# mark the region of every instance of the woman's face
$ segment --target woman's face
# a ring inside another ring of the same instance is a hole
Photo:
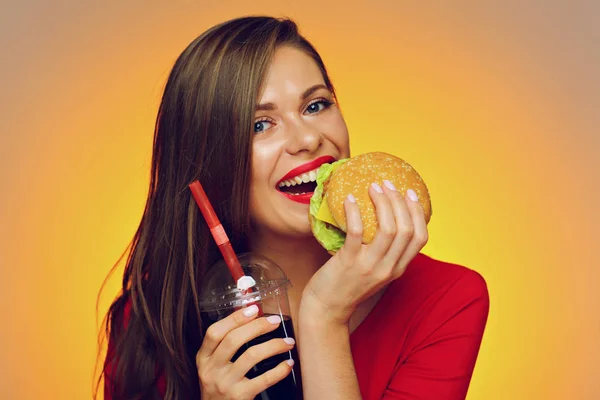
[[[308,217],[310,197],[316,185],[315,171],[322,163],[349,157],[349,140],[346,124],[326,85],[320,70],[311,57],[299,50],[285,45],[277,50],[265,78],[262,95],[257,104],[254,127],[252,173],[250,192],[250,214],[258,233],[266,231],[285,236],[304,236],[311,233]]]

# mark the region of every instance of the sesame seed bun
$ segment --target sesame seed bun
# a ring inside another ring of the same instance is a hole
[[[324,201],[327,201],[332,216],[339,227],[345,232],[347,228],[344,205],[344,201],[350,193],[356,198],[363,224],[363,243],[367,244],[372,242],[377,229],[377,220],[374,205],[369,194],[369,188],[374,181],[382,186],[385,179],[391,181],[400,193],[405,196],[408,189],[412,189],[417,193],[420,203],[424,210],[426,222],[429,223],[432,213],[431,201],[428,190],[423,180],[413,167],[405,161],[393,155],[381,152],[371,152],[352,157],[332,172],[324,191]]]

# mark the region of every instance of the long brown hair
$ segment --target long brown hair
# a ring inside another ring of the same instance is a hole
[[[206,267],[219,260],[219,253],[188,189],[188,184],[197,179],[202,183],[236,250],[241,253],[249,250],[248,239],[251,229],[248,207],[248,188],[250,183],[252,134],[256,103],[266,71],[276,49],[285,45],[296,47],[312,57],[321,70],[326,84],[334,94],[334,89],[321,58],[312,45],[298,33],[296,24],[289,19],[255,16],[234,19],[214,26],[192,42],[177,59],[168,78],[156,120],[149,191],[143,216],[129,248],[120,294],[112,304],[104,320],[103,334],[108,338],[108,350],[95,391],[95,398],[102,379],[112,399],[160,399],[156,386],[157,378],[161,374],[166,380],[166,399],[200,398],[195,356],[202,340],[198,293]]]

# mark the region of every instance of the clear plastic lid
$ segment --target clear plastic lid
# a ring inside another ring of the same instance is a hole
[[[210,267],[205,276],[200,293],[200,310],[205,311],[218,310],[235,307],[240,307],[246,304],[276,296],[287,296],[286,291],[290,283],[282,270],[271,260],[263,256],[251,253],[237,255],[245,275],[252,277],[256,283],[251,289],[250,293],[244,294],[239,289],[224,261],[216,263]]]

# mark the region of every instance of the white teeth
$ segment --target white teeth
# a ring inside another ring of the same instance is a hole
[[[287,186],[285,187],[295,186],[298,184],[312,182],[316,182],[318,172],[318,168],[313,170],[295,177],[291,178],[288,180],[279,183],[279,187]]]

